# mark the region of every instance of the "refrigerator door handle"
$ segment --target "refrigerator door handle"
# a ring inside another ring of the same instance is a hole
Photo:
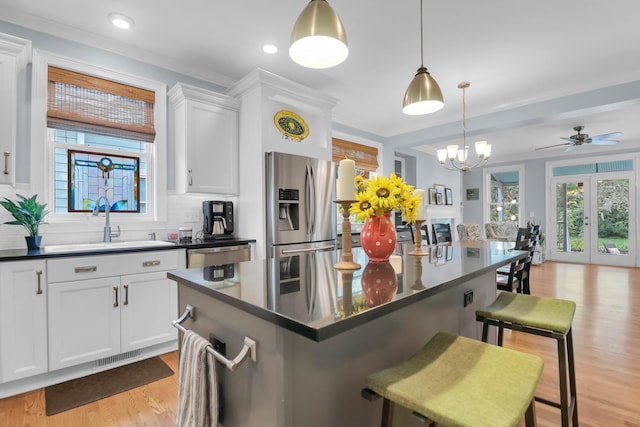
[[[335,245],[329,245],[327,246],[317,247],[302,249],[285,249],[281,251],[281,254],[291,254],[300,253],[313,252],[325,250],[330,250],[335,249]]]
[[[309,280],[306,287],[306,292],[308,313],[309,319],[311,319],[315,308],[317,296],[317,272],[316,270],[317,266],[316,262],[315,253],[311,253],[308,261],[306,266],[307,276]]]
[[[307,165],[306,168],[307,179],[306,181],[307,185],[307,189],[306,193],[307,197],[306,202],[306,208],[307,222],[308,226],[307,231],[311,237],[315,232],[315,217],[316,205],[315,207],[316,199],[316,187],[314,170],[311,166]]]

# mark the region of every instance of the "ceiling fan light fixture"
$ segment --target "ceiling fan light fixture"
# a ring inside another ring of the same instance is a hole
[[[326,0],[311,0],[298,17],[291,34],[289,54],[293,61],[304,67],[316,69],[323,69],[333,67],[343,62],[348,56],[348,45],[346,33],[341,20]]]

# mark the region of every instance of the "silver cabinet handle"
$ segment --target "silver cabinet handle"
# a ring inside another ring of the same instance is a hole
[[[190,169],[188,171],[188,181],[190,186],[194,185],[193,184],[193,171],[194,170]]]
[[[76,272],[74,273],[80,273],[93,272],[97,271],[97,266],[83,266],[81,267],[75,267],[74,271]]]
[[[125,291],[125,295],[123,303],[123,305],[128,305],[128,291],[129,285],[126,284],[123,286]]]
[[[9,174],[9,162],[10,152],[5,151],[4,154],[4,174],[7,175]]]
[[[159,260],[153,260],[151,261],[144,261],[142,264],[143,267],[148,267],[157,266],[161,264],[161,261]]]
[[[116,307],[118,307],[119,306],[118,301],[118,286],[113,286],[113,288],[115,296],[115,301],[113,306]]]
[[[41,286],[41,280],[42,270],[37,270],[35,271],[37,278],[37,287],[36,294],[39,295],[43,293]]]

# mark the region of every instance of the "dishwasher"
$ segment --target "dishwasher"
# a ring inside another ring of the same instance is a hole
[[[193,268],[231,264],[244,261],[249,261],[251,258],[251,251],[249,243],[240,245],[190,249],[187,250],[187,268]]]

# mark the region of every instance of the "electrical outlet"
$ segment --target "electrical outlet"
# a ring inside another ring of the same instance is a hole
[[[468,306],[469,304],[473,303],[473,290],[469,290],[464,293],[464,307]]]
[[[221,354],[221,355],[226,356],[226,343],[222,340],[218,338],[214,335],[210,333],[209,341],[211,344],[214,350]]]

